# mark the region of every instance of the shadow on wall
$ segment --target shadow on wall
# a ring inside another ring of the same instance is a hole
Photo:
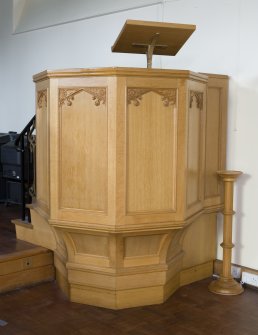
[[[251,175],[245,174],[244,170],[242,175],[240,176],[239,180],[236,181],[234,195],[235,199],[234,204],[235,208],[234,209],[236,213],[234,217],[233,218],[233,231],[235,231],[233,243],[235,244],[235,249],[233,249],[233,250],[235,262],[237,264],[245,265],[241,263],[241,250],[245,247],[242,243],[243,219],[245,215],[243,211],[244,188],[247,182],[251,177]]]

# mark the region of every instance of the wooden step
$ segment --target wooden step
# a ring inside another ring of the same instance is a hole
[[[12,223],[15,225],[16,235],[18,239],[32,243],[35,245],[41,246],[48,249],[52,250],[56,250],[56,240],[52,229],[49,224],[47,219],[45,219],[41,216],[40,216],[36,210],[35,211],[31,205],[30,210],[32,223],[25,222],[18,219],[12,220]]]
[[[0,259],[0,293],[14,290],[19,288],[33,285],[42,282],[51,281],[55,279],[55,271],[53,263],[53,252],[43,247],[36,246],[30,243],[18,240],[16,240],[15,234],[1,232]]]

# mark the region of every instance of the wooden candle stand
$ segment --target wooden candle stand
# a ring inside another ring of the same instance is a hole
[[[222,274],[218,280],[211,282],[209,286],[209,290],[214,293],[224,295],[236,295],[241,294],[244,290],[241,284],[234,279],[231,274],[231,264],[232,248],[235,246],[232,242],[232,218],[235,212],[233,210],[233,188],[235,180],[243,173],[239,171],[218,171],[217,173],[221,178],[224,184],[224,190],[225,194],[224,201],[224,209],[223,213],[224,217],[223,238],[223,242],[221,245],[223,249],[223,263]]]

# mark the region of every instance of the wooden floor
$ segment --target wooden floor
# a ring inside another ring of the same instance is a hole
[[[16,239],[15,228],[10,220],[20,218],[21,211],[18,206],[10,205],[7,207],[0,203],[0,293],[12,291],[16,289],[48,281],[53,281],[55,278],[55,269],[53,263],[53,255],[51,251],[39,246]]]
[[[214,295],[206,290],[210,280],[205,280],[180,288],[165,304],[116,311],[68,302],[53,282],[6,294],[0,295],[0,318],[8,323],[5,327],[0,327],[0,334],[9,335],[44,335],[48,334],[59,335],[75,335],[79,334],[96,335],[119,335],[123,334],[132,335],[207,335],[258,335],[258,292],[248,288],[241,296],[226,297]]]
[[[181,288],[164,304],[115,311],[69,302],[58,288],[54,282],[41,284],[30,288],[22,289],[0,295],[0,334],[9,335],[60,335],[77,335],[81,334],[90,335],[192,335],[258,335],[258,291],[247,288],[243,295],[230,297],[215,295],[208,292],[207,287],[211,279],[207,279]],[[3,222],[3,211],[0,215],[0,223]]]
[[[14,225],[11,222],[12,219],[20,218],[21,212],[20,206],[16,205],[11,205],[5,206],[4,204],[0,204],[0,258],[5,255],[27,250],[34,248],[32,244],[22,241],[16,240],[15,229]]]

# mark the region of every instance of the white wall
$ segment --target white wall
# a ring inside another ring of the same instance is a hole
[[[165,68],[179,68],[205,72],[228,74],[230,78],[228,132],[228,152],[227,167],[244,171],[244,175],[237,181],[235,201],[234,240],[236,246],[233,252],[233,262],[245,266],[258,269],[258,256],[257,243],[258,229],[256,209],[258,196],[258,151],[256,147],[256,129],[258,122],[258,71],[257,67],[258,51],[257,35],[258,29],[258,0],[175,0],[165,1],[161,4],[121,12],[33,31],[12,36],[13,25],[12,18],[12,0],[0,0],[0,90],[1,94],[0,105],[0,132],[11,130],[20,131],[34,113],[34,85],[32,81],[32,75],[45,69],[80,67],[122,66],[145,67],[145,57],[141,55],[112,54],[110,49],[126,19],[154,20],[197,24],[197,30],[176,57],[155,57],[154,66]],[[221,220],[219,220],[218,227],[219,242],[221,242]],[[222,257],[221,249],[218,245],[218,258]]]
[[[109,14],[123,11],[127,9],[140,8],[162,2],[159,0],[112,0],[72,0],[27,0],[13,0],[13,11],[14,15],[13,26],[14,32],[16,33],[34,30],[40,28],[48,27],[65,23],[69,23],[87,18],[93,18],[105,14]]]
[[[111,47],[115,40],[121,28],[128,16],[138,19],[148,19],[157,20],[159,10],[159,6],[153,6],[127,12],[121,12],[116,14],[97,17],[95,18],[28,32],[19,34],[12,35],[13,26],[12,23],[12,0],[0,0],[0,55],[1,59],[0,68],[1,77],[0,88],[2,95],[0,102],[0,132],[12,129],[15,130],[20,130],[34,113],[34,85],[32,81],[33,74],[48,69],[52,69],[82,67],[94,67],[120,65],[127,65],[127,59],[121,54],[111,54]],[[145,58],[142,56],[133,56],[129,58],[128,66],[145,66]]]

